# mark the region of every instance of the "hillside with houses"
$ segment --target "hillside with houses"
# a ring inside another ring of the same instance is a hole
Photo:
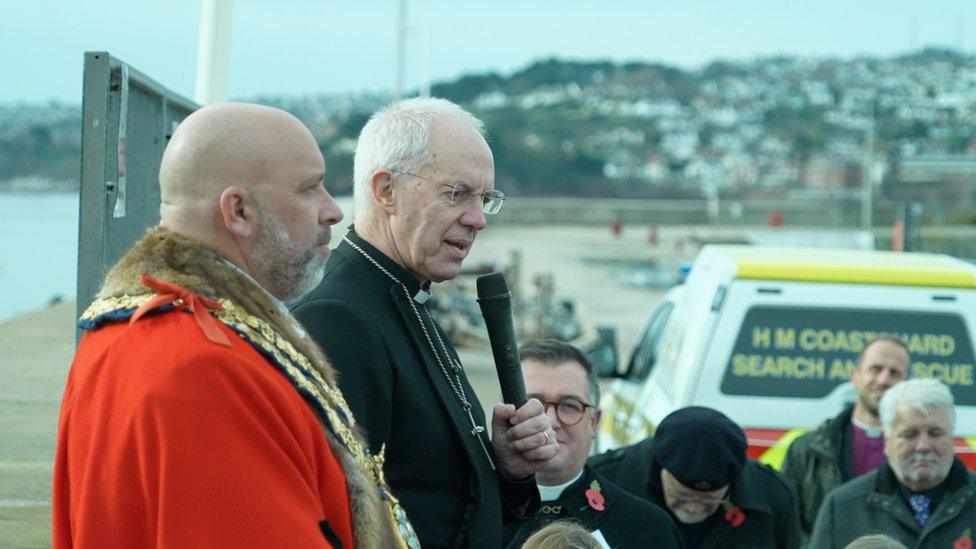
[[[976,199],[976,57],[948,50],[930,49],[899,57],[838,59],[779,56],[740,62],[717,61],[694,71],[659,64],[542,60],[512,74],[474,74],[433,86],[431,93],[460,102],[485,120],[496,161],[496,185],[512,196],[697,197],[720,195],[747,199],[756,197],[838,198],[855,197],[866,182],[876,186],[889,198],[956,202]],[[0,189],[76,188],[81,134],[80,105],[51,104],[9,105],[0,105]],[[333,96],[247,98],[289,109],[310,125],[328,159],[330,187],[342,195],[351,189],[352,154],[356,136],[371,111],[390,100],[389,95],[365,93]]]

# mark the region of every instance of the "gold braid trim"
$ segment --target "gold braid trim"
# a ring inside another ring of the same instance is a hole
[[[94,322],[98,321],[103,317],[111,313],[125,313],[130,314],[136,309],[144,303],[150,300],[155,294],[151,293],[147,294],[132,295],[126,294],[105,298],[98,298],[84,311],[79,319],[79,323]]]
[[[312,396],[327,415],[332,431],[352,453],[354,458],[373,480],[380,489],[391,516],[397,526],[397,532],[402,547],[419,547],[419,541],[399,502],[388,488],[383,472],[384,447],[377,456],[372,456],[354,434],[352,428],[356,424],[353,415],[340,391],[325,380],[306,357],[295,349],[291,342],[284,338],[261,319],[246,313],[231,301],[223,298],[219,300],[222,310],[213,312],[215,316],[244,338],[271,355],[273,359],[299,387]]]
[[[305,355],[296,350],[292,343],[283,337],[262,319],[250,314],[226,298],[219,298],[222,310],[212,310],[211,314],[229,327],[243,339],[262,351],[273,360],[297,387],[314,400],[326,415],[330,429],[350,452],[355,460],[366,472],[380,490],[382,499],[386,504],[390,519],[395,523],[401,548],[419,548],[419,540],[398,500],[388,488],[383,471],[385,445],[376,457],[358,440],[353,431],[355,420],[340,390],[325,380]],[[95,299],[78,320],[81,325],[95,326],[103,320],[122,320],[155,295],[151,293],[136,295],[124,295]],[[183,303],[177,302],[177,307],[181,307]]]

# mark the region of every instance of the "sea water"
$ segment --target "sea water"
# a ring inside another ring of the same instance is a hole
[[[55,299],[74,299],[76,293],[78,238],[78,214],[79,198],[77,194],[56,193],[0,192],[0,323],[21,314],[48,306]]]

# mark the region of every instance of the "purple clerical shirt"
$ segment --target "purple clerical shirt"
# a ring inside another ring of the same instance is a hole
[[[884,448],[884,440],[879,429],[870,429],[871,433],[852,420],[853,470],[855,476],[859,476],[872,471],[878,467],[885,461]]]

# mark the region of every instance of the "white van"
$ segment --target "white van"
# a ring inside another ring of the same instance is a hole
[[[976,266],[951,257],[931,254],[748,246],[708,245],[701,250],[684,285],[672,289],[653,312],[627,366],[604,400],[600,439],[601,450],[631,444],[653,433],[655,425],[673,409],[694,404],[720,409],[747,431],[750,456],[779,468],[790,441],[838,412],[855,397],[848,378],[863,344],[883,333],[904,340],[912,355],[911,377],[937,377],[949,385],[957,402],[957,452],[971,469],[976,469],[976,393],[973,342],[976,337]]]

